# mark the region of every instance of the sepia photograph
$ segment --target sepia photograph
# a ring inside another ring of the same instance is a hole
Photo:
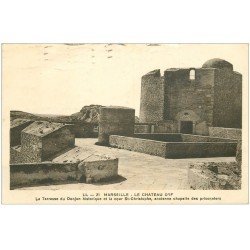
[[[220,1],[212,0],[208,2],[179,0],[175,1],[158,0],[150,1],[85,0],[61,1],[4,0],[0,2],[1,80],[1,183],[0,230],[2,248],[31,250],[58,249],[91,249],[128,250],[133,249],[154,250],[169,249],[174,250],[249,249],[250,220],[249,205],[249,34],[249,5],[247,1]]]
[[[3,166],[4,194],[7,203],[57,202],[102,203],[168,203],[182,202],[247,203],[248,187],[248,167],[247,163],[248,137],[248,96],[247,92],[248,70],[248,44],[158,44],[154,43],[136,44],[118,43],[96,44],[66,43],[64,44],[3,44],[2,48],[4,148],[6,152]]]

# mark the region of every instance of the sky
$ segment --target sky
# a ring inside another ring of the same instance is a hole
[[[139,115],[140,102],[141,76],[155,69],[160,69],[162,74],[168,68],[182,68],[191,67],[200,68],[205,61],[214,58],[224,59],[234,64],[234,70],[243,74],[243,84],[247,84],[248,60],[248,46],[244,44],[163,44],[157,45],[137,44],[18,44],[3,44],[2,49],[2,75],[4,104],[11,110],[20,110],[40,114],[61,114],[68,115],[79,111],[83,106],[92,104],[124,106],[136,109],[136,115]]]

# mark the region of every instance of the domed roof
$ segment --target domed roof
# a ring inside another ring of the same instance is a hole
[[[233,65],[227,61],[222,59],[216,58],[212,59],[211,59],[205,62],[202,66],[202,68],[215,68],[222,69],[226,68],[232,70],[233,70]]]

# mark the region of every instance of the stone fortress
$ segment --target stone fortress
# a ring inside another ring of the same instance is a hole
[[[188,169],[188,176],[190,187],[194,189],[239,189],[241,185],[241,138],[242,116],[242,75],[233,70],[233,65],[225,60],[216,58],[206,61],[201,68],[173,68],[165,70],[162,77],[159,69],[150,72],[142,76],[141,83],[140,122],[135,124],[135,132],[133,136],[119,136],[114,133],[109,136],[109,143],[111,146],[172,159],[184,158],[226,157],[240,155],[235,161],[228,163],[221,162],[216,164],[212,162],[204,164],[192,164]]]
[[[233,70],[233,65],[225,60],[219,59],[211,59],[204,63],[201,68],[172,68],[165,70],[162,77],[159,70],[155,70],[148,73],[142,77],[141,90],[140,123],[163,124],[168,128],[169,132],[189,134],[209,135],[208,127],[241,128],[242,114],[242,75]]]
[[[98,137],[97,145],[126,150],[147,154],[169,159],[189,158],[224,157],[233,157],[237,156],[235,161],[218,163],[209,162],[189,165],[187,173],[190,188],[197,189],[239,189],[241,185],[241,137],[242,115],[242,75],[234,71],[231,63],[221,59],[211,59],[203,64],[202,68],[174,69],[167,69],[162,77],[159,70],[152,71],[143,76],[141,82],[141,99],[139,123],[135,123],[135,110],[130,108],[116,106],[100,107]],[[10,175],[12,188],[45,184],[51,184],[77,182],[85,182],[89,183],[116,178],[118,174],[118,158],[107,155],[99,155],[83,143],[83,147],[75,147],[75,139],[78,135],[69,124],[57,123],[45,121],[34,121],[22,119],[15,119],[11,121],[10,138]]]

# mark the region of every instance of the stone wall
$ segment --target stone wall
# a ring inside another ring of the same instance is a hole
[[[235,156],[237,143],[231,142],[165,142],[145,139],[129,137],[112,135],[110,137],[110,146],[114,147],[147,154],[154,155],[166,158],[184,158],[217,157],[224,157]]]
[[[227,142],[180,142],[178,143],[175,142],[171,143],[167,143],[165,158],[197,158],[218,157],[230,157],[235,156],[237,143]]]
[[[133,135],[135,136],[133,137],[138,138],[152,140],[167,142],[180,142],[182,141],[182,137],[181,134],[175,133],[177,134],[161,133],[148,134],[146,133],[138,133]]]
[[[182,141],[185,142],[237,142],[237,140],[223,138],[207,136],[196,135],[186,134],[181,134]]]
[[[153,133],[176,133],[178,132],[178,128],[176,123],[173,121],[161,121],[163,122],[158,122],[158,123],[154,125],[153,129]]]
[[[134,133],[151,133],[151,126],[153,125],[145,124],[135,124],[134,129]]]
[[[137,123],[135,125],[135,133],[178,133],[177,124],[172,121],[164,121],[162,122],[158,122],[153,124],[149,124]]]
[[[140,117],[139,115],[140,122],[145,122],[152,123],[164,120],[164,94],[165,90],[164,83],[164,77],[161,76],[160,71],[161,70],[155,70],[151,72],[150,72],[142,77],[141,82],[141,88],[140,111]]]
[[[152,140],[168,142],[237,142],[237,140],[227,139],[223,138],[219,138],[207,136],[194,135],[190,134],[170,133],[152,133],[154,134],[148,133],[136,133],[135,132],[134,137],[139,138]]]
[[[228,138],[226,139],[241,140],[242,138],[242,130],[240,129],[231,128],[215,127],[209,127],[209,134],[211,137]]]
[[[214,105],[213,126],[216,127],[238,128],[242,128],[242,75],[231,70],[215,70],[214,89]]]
[[[158,141],[144,139],[129,137],[121,136],[111,135],[109,141],[110,146],[122,149],[124,149],[132,151],[139,152],[147,154],[154,155],[162,157],[165,157],[166,147],[167,143]]]

